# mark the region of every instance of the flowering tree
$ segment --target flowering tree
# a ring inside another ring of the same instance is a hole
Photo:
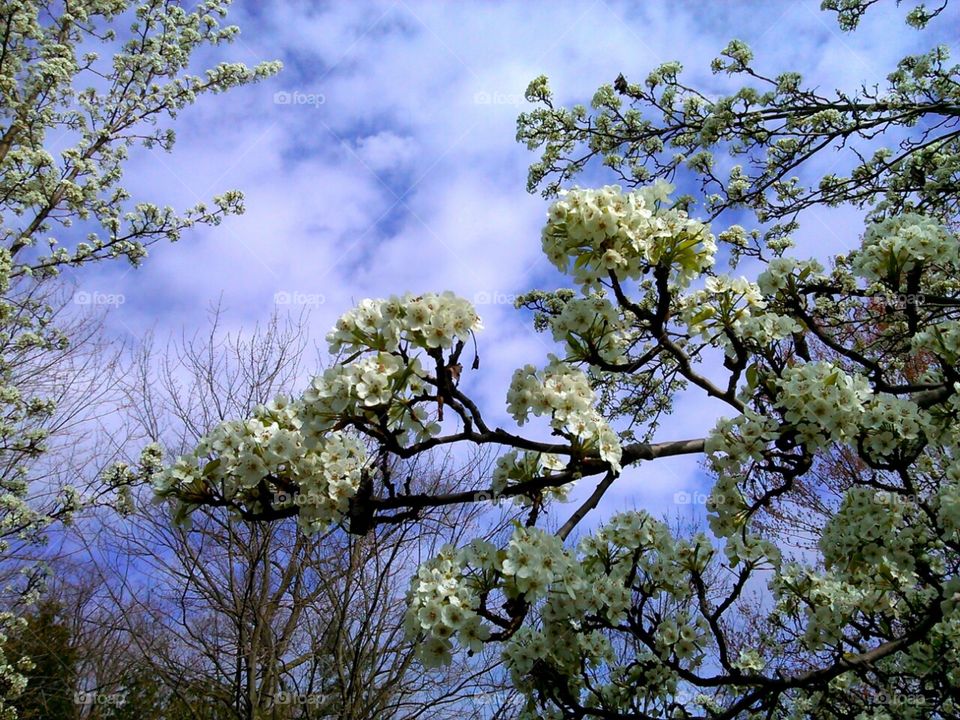
[[[4,0],[0,5],[0,327],[0,560],[7,560],[13,543],[42,538],[42,531],[53,519],[67,517],[77,506],[75,492],[39,509],[32,467],[48,446],[48,439],[58,417],[55,400],[62,390],[55,379],[64,366],[55,362],[72,339],[47,301],[52,295],[38,283],[48,283],[62,270],[120,256],[139,264],[152,242],[178,239],[184,230],[196,224],[217,224],[224,216],[242,211],[242,196],[234,190],[214,199],[213,208],[201,204],[183,213],[144,202],[133,202],[122,183],[124,164],[133,145],[169,150],[176,140],[172,129],[157,126],[207,93],[216,93],[269,76],[278,70],[276,62],[250,67],[225,62],[195,76],[187,70],[197,51],[232,40],[238,28],[221,24],[230,2],[222,0],[183,4],[161,0],[73,0],[69,2]],[[22,688],[24,678],[0,652],[0,718],[9,716],[2,699]],[[0,615],[0,640],[16,615],[6,612]],[[118,35],[115,26],[127,23],[129,30]],[[96,51],[106,49],[104,59]]]
[[[960,238],[954,233],[960,84],[942,49],[901,62],[883,95],[827,99],[803,88],[797,74],[768,79],[752,69],[749,49],[733,42],[713,66],[759,84],[715,101],[680,83],[678,65],[661,66],[642,87],[621,79],[597,92],[593,108],[557,109],[543,77],[533,82],[527,96],[543,106],[520,118],[520,138],[545,152],[532,171],[532,187],[552,177],[541,247],[572,288],[524,296],[539,329],[550,330],[560,349],[544,363],[516,369],[506,393],[507,409],[519,427],[541,415],[553,431],[549,439],[495,426],[460,386],[467,364],[477,371],[480,320],[470,303],[449,293],[367,300],[341,317],[328,339],[339,361],[313,380],[301,397],[219,425],[194,450],[153,476],[160,495],[178,499],[181,519],[201,505],[227,506],[242,517],[266,520],[295,516],[306,533],[342,523],[356,533],[382,523],[413,522],[424,507],[510,498],[525,508],[524,519],[501,544],[480,540],[443,550],[420,568],[408,591],[407,631],[422,638],[421,659],[427,667],[449,663],[452,655],[500,642],[527,718],[956,718],[960,663],[960,473],[958,467]],[[678,534],[644,511],[622,512],[573,542],[572,534],[629,467],[679,453],[701,455],[715,482],[709,501],[709,532]],[[453,493],[412,493],[383,471],[385,457],[408,458],[459,443],[501,448],[495,472]],[[867,203],[872,211],[861,240],[826,266],[799,255],[789,237],[804,207],[842,202]],[[923,118],[925,135],[858,163],[848,179],[831,176],[808,188],[786,176],[819,151],[888,129],[907,130]],[[728,415],[694,439],[654,439],[658,419],[686,386],[721,404]],[[795,552],[768,528],[771,510],[801,493],[822,501],[811,552]],[[560,190],[594,155],[603,157],[629,187]],[[709,186],[704,220],[689,212],[691,199],[673,200],[668,180],[686,164]],[[835,502],[817,489],[824,463],[843,453],[853,469]],[[554,502],[575,481],[593,478],[597,488],[573,513]],[[724,208],[752,208],[763,227],[711,227]],[[754,164],[719,181],[711,154],[722,147]],[[851,28],[872,0],[826,1]],[[943,10],[920,8],[907,17],[921,27]],[[716,269],[721,257],[749,277]]]

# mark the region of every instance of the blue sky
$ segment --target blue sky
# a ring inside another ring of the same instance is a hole
[[[842,34],[816,0],[657,2],[283,2],[237,2],[231,20],[241,26],[240,40],[206,58],[209,62],[282,59],[286,70],[269,82],[204,99],[177,119],[178,144],[173,154],[135,153],[127,174],[134,198],[186,207],[231,188],[244,190],[248,212],[217,227],[188,233],[176,246],[155,246],[141,270],[106,265],[82,277],[80,290],[123,295],[126,302],[110,312],[109,325],[117,337],[135,341],[150,329],[163,336],[204,327],[207,308],[223,296],[225,329],[237,332],[269,317],[277,299],[310,305],[314,337],[319,343],[336,318],[360,299],[410,291],[449,290],[479,302],[486,329],[479,338],[483,369],[467,380],[469,389],[496,422],[507,423],[504,398],[511,371],[524,362],[540,363],[554,346],[511,307],[512,296],[534,287],[555,288],[562,282],[540,253],[539,233],[548,203],[525,192],[526,168],[535,156],[513,140],[525,85],[538,74],[547,74],[561,103],[588,102],[596,87],[622,74],[637,81],[663,60],[681,60],[692,83],[713,93],[730,88],[729,79],[709,74],[709,61],[734,37],[747,41],[767,75],[795,69],[824,91],[881,80],[903,54],[928,49],[931,40],[906,27],[893,3],[870,12],[856,34]],[[694,457],[662,460],[631,472],[606,499],[606,510],[624,503],[669,510],[674,492],[705,489]],[[850,208],[810,214],[798,239],[804,254],[826,255],[856,242],[860,215]],[[664,425],[660,440],[702,436],[720,409],[691,396]]]

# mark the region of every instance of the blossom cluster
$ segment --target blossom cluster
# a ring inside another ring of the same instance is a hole
[[[773,312],[765,312],[761,314],[752,315],[740,321],[737,331],[741,340],[751,349],[760,348],[768,348],[774,343],[789,337],[795,333],[801,332],[802,327],[798,321],[791,317]]]
[[[419,441],[439,434],[440,426],[427,413],[423,406],[415,403],[425,394],[428,375],[417,356],[407,360],[384,351],[363,356],[352,362],[331,366],[322,375],[314,377],[299,402],[304,435],[318,440],[345,417],[364,418],[377,425],[383,418],[382,410],[386,411],[387,428],[397,434],[398,441],[406,442],[411,435]]]
[[[906,443],[910,443],[919,439],[921,434],[931,424],[928,415],[919,408],[916,403],[908,399],[879,392],[867,402],[859,424],[864,430],[862,442],[863,449],[870,457],[881,460],[889,456]]]
[[[485,625],[475,611],[480,599],[464,577],[464,554],[447,544],[440,551],[436,557],[420,566],[416,575],[411,581],[405,624],[406,631],[411,637],[424,632],[427,636],[426,642],[418,646],[418,655],[426,667],[437,667],[450,662],[451,638],[455,638],[462,646],[477,652],[490,634],[489,626]],[[495,549],[482,548],[478,545],[490,545],[479,540],[471,544],[471,557],[485,565],[491,565],[496,560]]]
[[[467,649],[478,650],[490,633],[490,628],[482,622],[477,612],[481,593],[497,587],[509,597],[522,596],[532,602],[545,596],[551,584],[570,571],[570,557],[558,537],[535,528],[527,528],[517,525],[505,548],[501,549],[489,542],[477,538],[459,551],[451,546],[444,546],[436,557],[421,565],[411,583],[407,598],[408,606],[405,622],[407,632],[412,635],[425,632],[428,641],[419,647],[419,655],[426,665],[435,666],[449,662],[454,639]]]
[[[459,341],[465,341],[483,326],[473,307],[467,300],[446,292],[441,294],[404,295],[377,300],[366,300],[340,317],[328,337],[331,353],[349,353],[348,361],[333,366],[314,379],[300,401],[304,432],[311,437],[320,437],[347,416],[362,418],[376,425],[386,420],[388,430],[403,444],[411,437],[420,442],[440,433],[440,427],[417,402],[424,400],[430,378],[417,352],[449,348]]]
[[[839,510],[826,525],[820,539],[820,546],[827,568],[840,568],[846,577],[863,576],[876,585],[881,579],[889,579],[891,583],[911,584],[916,581],[915,573],[917,549],[929,541],[928,530],[916,515],[916,507],[909,500],[890,493],[879,494],[869,488],[852,488],[846,494]]]
[[[692,335],[700,335],[705,341],[729,347],[728,333],[737,335],[741,333],[742,323],[752,317],[754,313],[763,311],[765,303],[758,287],[743,277],[736,278],[724,275],[719,275],[706,278],[703,290],[693,291],[680,299],[682,321],[686,324]]]
[[[561,457],[553,454],[528,451],[511,450],[498,457],[492,477],[492,489],[494,497],[501,495],[507,487],[542,477],[545,473],[562,471],[566,464]],[[554,497],[561,500],[565,499],[568,485],[551,488],[545,490]],[[518,499],[523,502],[524,495],[518,495]]]
[[[860,250],[854,254],[850,269],[869,282],[882,282],[894,290],[900,290],[906,281],[907,276],[917,268],[927,268],[931,266],[950,272],[960,269],[960,240],[935,219],[916,213],[904,213],[869,225],[863,238]]]
[[[948,480],[940,489],[936,502],[937,517],[938,523],[948,534],[952,534],[953,540],[960,540],[960,467],[955,463],[951,463],[951,471],[948,475]]]
[[[339,519],[347,511],[348,502],[357,493],[366,459],[366,448],[357,438],[342,432],[331,432],[319,437],[309,437],[302,434],[296,406],[285,397],[279,395],[273,402],[255,409],[252,417],[244,421],[232,420],[219,424],[200,440],[195,449],[155,475],[154,486],[158,494],[187,498],[204,485],[212,486],[224,499],[256,506],[261,502],[260,485],[267,480],[277,508],[296,504],[299,508],[299,522],[306,531],[316,531]]]
[[[731,418],[721,418],[707,437],[705,447],[708,462],[717,479],[706,507],[711,513],[710,524],[717,536],[728,537],[741,527],[746,518],[746,504],[738,485],[749,462],[762,459],[765,450],[780,434],[779,424],[775,419],[756,412],[748,408],[741,415]]]
[[[820,263],[813,259],[803,260],[786,257],[775,257],[768,262],[763,272],[758,275],[757,282],[758,288],[764,297],[771,298],[777,295],[779,291],[786,289],[793,283],[800,281],[811,283],[825,279],[824,268]]]
[[[946,321],[925,326],[911,338],[911,343],[915,352],[932,352],[952,365],[960,364],[960,322],[954,321]]]
[[[802,327],[796,319],[772,310],[762,290],[772,293],[785,287],[795,264],[775,258],[763,279],[763,287],[743,277],[736,278],[725,275],[707,277],[703,288],[679,297],[680,318],[691,336],[698,336],[712,346],[722,348],[728,356],[734,357],[736,352],[735,340],[743,350],[767,349],[773,344],[801,331]]]
[[[626,339],[625,326],[616,308],[605,298],[601,296],[590,297],[573,299],[565,303],[562,311],[556,316],[552,318],[550,324],[554,340],[566,343],[571,359],[578,360],[588,359],[595,354],[604,361],[611,363],[623,361],[623,346]]]
[[[681,287],[713,265],[716,245],[707,225],[689,217],[681,209],[661,207],[672,188],[661,183],[624,194],[618,186],[608,186],[598,189],[575,189],[561,193],[562,197],[549,208],[547,223],[542,234],[542,248],[549,260],[564,273],[569,272],[572,260],[572,276],[585,290],[598,289],[612,270],[619,278],[638,279],[651,268],[661,264],[670,267],[672,280]]]
[[[776,403],[782,413],[782,421],[748,408],[739,416],[720,419],[706,440],[705,450],[709,464],[717,478],[708,506],[711,527],[719,536],[728,537],[742,527],[747,518],[747,504],[738,487],[750,464],[763,460],[772,443],[786,433],[794,430],[809,449],[816,449],[830,442],[841,442],[856,447],[863,458],[877,464],[887,464],[903,451],[911,452],[928,438],[943,432],[944,419],[922,409],[912,400],[884,393],[872,393],[864,376],[846,373],[829,362],[811,362],[785,369],[775,383],[778,391]]]
[[[944,573],[943,559],[921,547],[930,548],[916,508],[907,498],[891,502],[889,497],[878,498],[867,488],[855,488],[846,497],[838,516],[834,518],[820,542],[827,566],[826,570],[793,563],[782,566],[769,584],[777,603],[771,618],[782,626],[791,618],[801,618],[801,638],[807,650],[818,651],[828,648],[842,652],[852,644],[848,637],[855,625],[881,617],[883,623],[896,624],[913,616],[916,606],[935,601],[939,593],[916,582],[918,561],[928,563],[927,572]],[[952,579],[944,583],[943,592],[947,599],[942,603],[946,626],[954,624],[950,616],[956,611],[956,599],[960,599],[960,581]],[[929,667],[929,660],[923,660],[924,647],[921,643],[916,649],[920,652],[918,668]],[[933,634],[942,638],[949,627],[939,626]],[[953,633],[948,646],[960,636]],[[900,660],[911,663],[909,655]]]
[[[551,356],[550,363],[543,371],[537,371],[533,365],[526,365],[514,372],[507,397],[508,410],[516,421],[521,424],[526,422],[531,412],[536,416],[550,415],[552,427],[577,439],[586,447],[597,449],[601,458],[608,462],[614,470],[619,471],[622,451],[618,437],[601,414],[594,408],[595,395],[585,374]]]
[[[516,527],[503,553],[499,569],[505,581],[520,594],[530,599],[537,599],[545,596],[550,585],[563,576],[570,568],[570,558],[564,549],[562,541],[556,536],[536,528]]]
[[[803,440],[812,447],[820,447],[828,441],[848,441],[857,436],[864,409],[864,403],[872,394],[869,383],[863,375],[850,374],[831,362],[809,362],[784,370],[778,382],[777,404],[783,409],[785,420],[796,428]]]
[[[331,354],[342,352],[350,353],[377,350],[391,353],[406,345],[422,348],[449,348],[457,341],[467,341],[473,333],[482,328],[482,323],[470,302],[448,291],[441,294],[425,293],[420,295],[406,294],[401,297],[393,296],[387,299],[364,300],[355,308],[341,316],[327,337]]]

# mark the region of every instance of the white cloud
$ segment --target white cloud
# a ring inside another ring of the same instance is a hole
[[[390,131],[384,131],[361,138],[356,145],[356,153],[373,172],[385,172],[403,169],[417,154],[418,147],[415,141],[408,137],[402,137]]]

